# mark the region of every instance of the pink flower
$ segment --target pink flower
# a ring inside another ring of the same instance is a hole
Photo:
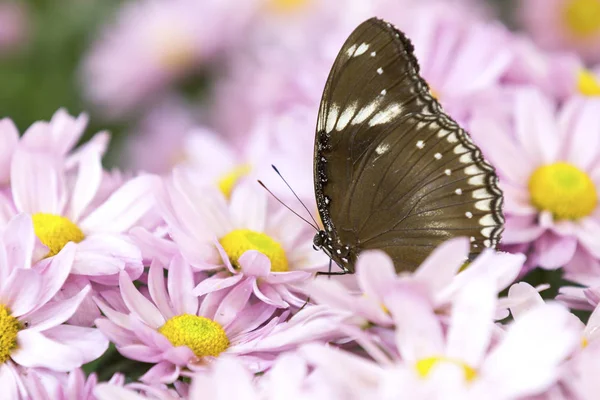
[[[593,133],[600,130],[600,119],[597,114],[598,103],[595,99],[573,98],[556,111],[552,102],[538,91],[531,89],[521,89],[515,93],[514,106],[509,120],[495,116],[480,117],[471,122],[471,132],[487,157],[496,168],[499,174],[501,188],[504,193],[506,221],[503,244],[529,255],[529,265],[547,268],[569,267],[569,263],[581,254],[588,254],[597,259],[600,255],[600,210],[597,203],[597,192],[600,182],[599,156],[597,142],[599,137]]]
[[[122,355],[131,359],[156,364],[140,379],[146,383],[172,383],[182,374],[189,375],[189,371],[200,370],[208,363],[223,354],[233,354],[243,359],[257,371],[263,370],[268,364],[266,360],[252,354],[255,344],[268,334],[279,321],[279,317],[271,318],[275,308],[264,303],[250,304],[251,288],[249,284],[239,285],[232,289],[209,293],[201,300],[192,293],[195,284],[192,269],[181,257],[176,257],[170,264],[166,288],[162,266],[155,262],[150,266],[148,282],[149,299],[139,292],[126,272],[120,275],[121,294],[128,310],[121,312],[113,309],[100,299],[96,301],[106,317],[96,320],[97,325],[115,344]]]
[[[448,241],[436,248],[414,273],[397,275],[391,259],[383,251],[368,251],[361,254],[357,263],[356,278],[358,291],[353,291],[333,280],[319,279],[308,282],[305,289],[312,299],[321,304],[326,304],[344,314],[355,317],[352,321],[359,325],[368,322],[385,327],[393,326],[393,320],[386,308],[386,297],[391,293],[407,286],[415,287],[430,300],[435,309],[443,311],[459,295],[464,287],[484,276],[494,282],[493,291],[497,294],[515,280],[524,261],[524,256],[502,253],[486,250],[463,270],[461,270],[469,253],[469,242],[467,238],[456,238]]]
[[[142,267],[140,251],[124,233],[152,208],[154,204],[152,193],[158,181],[153,176],[140,176],[125,183],[100,205],[91,210],[89,206],[95,197],[100,186],[103,172],[99,153],[91,147],[84,156],[77,161],[75,171],[67,172],[63,160],[50,154],[21,150],[14,154],[11,167],[11,192],[16,212],[24,212],[32,216],[37,237],[47,248],[47,253],[40,256],[50,257],[58,254],[67,242],[76,242],[76,255],[71,273],[78,275],[84,275],[95,281],[106,284],[115,284],[119,271],[126,270],[134,277],[140,276]]]
[[[185,258],[198,270],[216,270],[216,274],[201,283],[194,293],[199,295],[240,284],[249,285],[257,297],[268,304],[286,307],[291,304],[299,307],[306,301],[293,294],[291,285],[309,279],[314,271],[326,264],[322,253],[313,251],[311,238],[313,234],[297,217],[281,207],[276,212],[268,213],[267,194],[256,182],[247,181],[235,187],[228,204],[222,194],[213,189],[196,186],[188,175],[176,168],[171,179],[165,181],[162,189],[158,195],[161,212],[168,226],[169,233]]]
[[[75,257],[75,245],[67,244],[62,252],[45,265],[31,265],[35,244],[34,228],[30,217],[22,213],[9,222],[0,239],[0,321],[3,345],[0,351],[0,383],[7,398],[18,398],[18,394],[23,390],[22,375],[27,375],[29,369],[44,369],[61,372],[70,371],[99,357],[108,348],[108,341],[97,329],[68,325],[64,324],[75,312],[90,290],[89,286],[67,299],[55,300],[54,297],[61,288],[69,274]]]
[[[414,290],[401,290],[388,294],[386,304],[395,322],[395,350],[388,355],[375,345],[364,348],[378,362],[379,366],[327,347],[314,345],[302,348],[301,353],[336,384],[341,384],[341,377],[354,376],[363,378],[344,382],[349,384],[353,393],[373,393],[376,398],[398,398],[407,393],[418,399],[443,398],[487,398],[492,393],[495,399],[512,399],[541,393],[557,381],[562,363],[574,351],[579,334],[570,313],[558,304],[541,305],[532,309],[508,327],[505,333],[500,335],[493,323],[496,304],[493,282],[482,277],[462,289],[454,302],[447,326],[435,313],[427,299]],[[397,350],[399,357],[393,357]]]
[[[572,50],[577,51],[587,62],[596,62],[600,60],[600,2],[596,0],[525,0],[520,3],[520,18],[523,25],[542,48],[551,49]]]
[[[23,382],[26,388],[29,398],[39,400],[68,400],[72,399],[85,400],[97,400],[93,392],[98,382],[97,375],[93,373],[86,377],[82,369],[77,368],[69,373],[53,373],[48,371],[38,370],[30,370],[23,378]],[[125,376],[121,374],[116,374],[109,380],[109,384],[117,386],[123,386],[125,382]]]
[[[155,0],[139,0],[124,5],[118,13],[114,22],[105,27],[100,37],[93,46],[83,66],[84,88],[89,99],[99,106],[111,117],[121,116],[131,111],[142,103],[148,103],[176,80],[188,74],[200,65],[214,59],[216,55],[239,39],[253,9],[253,2],[212,1],[177,0],[173,1]]]
[[[105,153],[109,139],[108,132],[99,132],[88,142],[74,151],[73,150],[83,134],[88,121],[87,114],[81,114],[76,118],[71,116],[63,109],[59,109],[52,117],[49,122],[39,121],[33,124],[25,131],[20,139],[18,130],[10,118],[0,119],[0,186],[9,183],[11,171],[10,166],[12,158],[17,148],[25,148],[31,151],[48,153],[58,157],[67,157],[66,164],[69,168],[75,163],[77,159],[85,155],[87,151],[94,149],[101,154]]]

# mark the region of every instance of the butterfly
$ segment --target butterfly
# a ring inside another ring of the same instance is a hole
[[[410,40],[391,24],[373,17],[359,25],[350,35],[339,52],[326,82],[319,109],[314,150],[314,185],[318,209],[324,229],[317,232],[313,241],[315,247],[324,251],[343,271],[334,274],[354,273],[358,254],[367,249],[382,249],[392,258],[397,271],[414,271],[436,246],[452,237],[465,236],[471,239],[471,258],[487,247],[496,247],[503,229],[502,195],[494,168],[483,159],[481,152],[468,135],[442,108],[419,73],[419,66]]]

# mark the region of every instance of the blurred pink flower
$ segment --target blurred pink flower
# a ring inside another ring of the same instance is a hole
[[[11,167],[11,194],[16,212],[25,212],[32,216],[37,237],[47,248],[47,253],[40,257],[50,257],[58,254],[68,242],[75,242],[76,254],[72,274],[84,275],[97,282],[107,284],[116,284],[119,271],[125,270],[135,278],[141,274],[143,268],[140,251],[124,233],[130,228],[154,206],[153,192],[158,182],[158,178],[151,176],[140,176],[129,181],[116,190],[105,202],[94,209],[89,207],[97,192],[102,179],[102,169],[99,151],[90,148],[77,162],[75,171],[68,173],[62,160],[50,154],[20,150],[14,154]]]
[[[241,39],[243,30],[254,10],[254,1],[243,2],[211,0],[199,2],[194,0],[138,0],[123,5],[114,22],[106,26],[85,60],[83,67],[83,83],[86,96],[109,116],[118,117],[130,112],[139,105],[150,103],[175,81],[188,74],[200,65],[209,63],[222,51]]]
[[[2,233],[0,240],[0,319],[3,345],[0,351],[0,384],[4,391],[5,398],[19,398],[19,393],[23,390],[22,375],[27,375],[30,369],[37,368],[61,372],[70,371],[101,356],[108,347],[108,341],[97,329],[73,326],[64,324],[74,313],[90,290],[89,286],[67,299],[53,299],[64,283],[71,270],[75,255],[75,246],[67,243],[62,252],[45,265],[32,266],[31,261],[34,256],[35,242],[34,228],[30,217],[25,214],[20,214],[10,221]]]
[[[521,89],[515,93],[514,107],[509,120],[492,116],[476,118],[471,124],[471,133],[487,157],[496,168],[499,174],[501,188],[504,193],[504,208],[506,220],[503,244],[529,256],[528,265],[549,268],[568,267],[571,260],[583,252],[588,252],[595,258],[600,257],[600,211],[597,200],[600,175],[598,145],[599,136],[594,133],[600,131],[599,104],[595,99],[578,97],[570,99],[557,111],[552,101],[535,89]]]
[[[494,392],[494,399],[513,399],[542,392],[556,382],[562,363],[575,349],[579,335],[570,313],[558,304],[541,305],[532,309],[508,327],[505,334],[496,338],[493,320],[496,300],[493,282],[482,277],[462,289],[453,304],[447,327],[435,313],[427,299],[413,290],[400,290],[389,294],[386,304],[394,320],[396,348],[400,356],[398,360],[391,359],[377,347],[365,347],[366,351],[378,361],[379,366],[358,360],[354,356],[319,345],[303,347],[300,351],[318,368],[324,369],[334,385],[340,377],[359,376],[363,378],[350,381],[353,392],[376,391],[376,398],[398,398],[409,392],[413,398],[485,398]],[[363,373],[354,373],[360,368]]]
[[[390,293],[400,290],[407,285],[418,288],[421,293],[428,298],[434,308],[441,311],[446,309],[461,292],[464,287],[484,276],[495,284],[493,289],[496,294],[503,290],[515,280],[524,261],[524,256],[495,252],[487,249],[465,268],[461,270],[467,259],[469,251],[469,242],[467,238],[456,238],[441,244],[419,267],[414,273],[397,275],[390,257],[382,251],[375,250],[361,253],[357,263],[355,275],[359,290],[357,294],[334,280],[316,279],[305,284],[305,289],[312,299],[320,304],[328,305],[342,313],[353,316],[352,322],[359,325],[369,322],[384,327],[393,326],[393,320],[386,308],[386,298]]]
[[[541,47],[548,49],[572,50],[578,52],[586,61],[591,63],[600,61],[600,1],[596,0],[525,0],[520,2],[519,14],[522,25]]]
[[[23,382],[26,388],[28,395],[27,399],[44,400],[96,400],[93,391],[98,382],[97,375],[93,373],[86,377],[82,369],[78,368],[68,373],[55,373],[50,371],[38,370],[30,370],[23,378]],[[125,376],[121,374],[115,374],[109,381],[110,385],[123,386],[125,382]]]
[[[158,194],[159,207],[168,226],[169,234],[185,258],[198,270],[217,270],[216,274],[201,283],[195,292],[199,295],[235,285],[250,285],[255,295],[264,302],[286,308],[290,304],[301,306],[305,301],[293,294],[290,285],[310,279],[312,273],[326,264],[326,257],[312,248],[312,230],[307,229],[306,224],[281,206],[275,211],[268,212],[267,194],[256,182],[246,181],[234,188],[229,204],[223,195],[216,190],[195,185],[188,174],[176,168],[171,179],[166,180]]]
[[[25,45],[28,39],[30,31],[30,23],[29,12],[25,3],[13,2],[2,2],[0,5],[0,58],[7,53],[11,53]]]
[[[251,288],[249,284],[239,285],[232,289],[209,293],[201,300],[192,293],[195,284],[192,269],[180,256],[171,261],[166,288],[162,265],[156,262],[151,265],[148,282],[149,299],[139,292],[126,272],[120,275],[121,294],[128,309],[128,314],[113,309],[100,299],[96,301],[106,317],[98,319],[95,324],[108,336],[122,355],[134,360],[156,364],[140,379],[146,383],[172,383],[182,374],[189,374],[189,370],[200,370],[221,354],[233,354],[243,359],[257,371],[264,369],[269,365],[258,356],[252,356],[253,344],[268,334],[279,321],[280,317],[271,318],[275,308],[264,303],[250,304]]]
[[[124,156],[120,158],[122,167],[131,170],[139,170],[159,174],[166,174],[172,168],[186,158],[184,141],[188,133],[197,123],[196,111],[182,99],[172,96],[161,101],[148,110],[137,124],[134,131],[127,135],[124,147]],[[151,158],[147,154],[152,154]]]

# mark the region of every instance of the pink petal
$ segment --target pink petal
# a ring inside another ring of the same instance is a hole
[[[45,337],[42,333],[29,330],[20,330],[17,336],[18,348],[11,353],[11,358],[17,363],[25,367],[37,367],[48,368],[55,371],[63,372],[67,372],[79,367],[85,362],[81,349],[75,348],[67,344],[60,343]]]
[[[231,276],[224,272],[216,274],[209,278],[203,280],[194,288],[193,293],[194,295],[199,297],[211,292],[228,288],[236,284],[244,278],[244,274],[239,274]]]
[[[600,145],[600,136],[595,133],[600,131],[600,120],[597,112],[600,102],[596,99],[588,97],[584,99],[580,98],[574,98],[567,102],[562,108],[560,117],[562,140],[564,144],[561,149],[562,158],[584,170],[589,170],[597,158],[597,150]]]
[[[179,367],[169,362],[163,361],[154,366],[138,379],[143,382],[150,384],[161,383],[173,383],[179,376],[180,371]]]
[[[406,289],[389,295],[386,305],[396,323],[396,343],[398,350],[405,361],[410,363],[423,358],[431,356],[439,355],[444,353],[442,328],[438,319],[431,307],[424,298],[415,293],[411,289]]]
[[[196,357],[192,350],[186,346],[172,347],[168,348],[163,355],[166,361],[168,361],[176,365],[184,365],[191,361],[195,359]]]
[[[119,276],[119,280],[122,296],[125,303],[132,313],[142,320],[151,327],[157,329],[165,323],[165,319],[155,305],[140,293],[133,284],[130,277],[122,271]]]
[[[446,355],[452,358],[459,358],[472,367],[478,366],[486,353],[492,336],[493,318],[496,308],[496,299],[495,282],[487,277],[475,281],[465,287],[454,302],[451,315],[450,326],[447,336],[447,350]]]
[[[256,297],[267,304],[281,308],[288,308],[289,304],[284,301],[281,297],[279,293],[269,284],[264,282],[258,283],[258,280],[255,279],[253,285],[253,291]]]
[[[11,310],[11,314],[17,317],[22,316],[40,306],[39,299],[43,286],[43,282],[41,276],[35,271],[27,269],[14,270],[2,287],[0,294],[0,303],[5,305]]]
[[[2,236],[9,268],[31,268],[32,257],[35,241],[35,237],[32,219],[30,215],[22,213],[11,219],[6,227]]]
[[[77,178],[75,182],[67,212],[68,217],[73,221],[79,221],[82,214],[94,198],[100,185],[103,175],[101,160],[101,154],[89,152],[85,159],[81,160],[78,166]]]
[[[516,320],[523,317],[527,312],[535,308],[544,304],[544,301],[537,290],[526,282],[520,282],[511,286],[508,293],[508,300],[510,304],[510,310],[513,317]]]
[[[126,329],[122,328],[111,321],[105,318],[99,318],[95,320],[96,327],[113,343],[118,346],[124,346],[131,345],[137,343],[137,338],[132,335],[131,331]]]
[[[0,387],[2,387],[4,397],[5,395],[7,399],[19,399],[20,397],[18,383],[16,379],[16,375],[12,370],[9,363],[5,363],[0,366]]]
[[[66,202],[66,192],[63,172],[57,159],[45,154],[34,154],[21,150],[14,154],[11,167],[11,185],[14,202],[18,210],[32,214],[39,212],[61,215]]]
[[[130,316],[130,321],[132,330],[141,342],[149,347],[156,348],[165,351],[173,347],[169,340],[163,335],[154,329],[150,328],[141,321],[134,316]]]
[[[385,252],[374,250],[361,253],[356,266],[357,281],[364,294],[368,296],[373,300],[381,299],[390,286],[397,278],[393,262],[389,256]]]
[[[223,299],[221,303],[216,310],[214,320],[220,324],[226,329],[227,325],[231,323],[246,306],[253,292],[252,290],[253,280],[247,279],[231,289]]]
[[[229,324],[227,328],[227,333],[229,337],[235,337],[243,333],[250,332],[259,327],[272,316],[276,308],[265,303],[260,302],[248,307],[244,312],[239,314],[234,321]]]
[[[450,283],[467,258],[470,247],[469,239],[464,237],[460,237],[443,242],[433,251],[418,268],[413,275],[418,281],[423,282],[430,288],[430,293],[435,293]]]
[[[137,246],[125,235],[111,234],[94,234],[86,237],[82,242],[78,243],[73,270],[74,274],[97,276],[117,274],[127,266],[134,267],[142,267],[142,258],[141,253]]]
[[[269,258],[261,252],[254,250],[248,250],[241,255],[238,260],[241,267],[242,271],[246,276],[260,277],[265,277],[269,275],[271,268],[271,262]]]
[[[37,331],[43,331],[63,323],[73,316],[86,296],[90,293],[92,287],[88,285],[76,295],[66,300],[58,300],[48,303],[26,317],[29,324],[29,329]]]
[[[43,292],[40,298],[40,304],[44,304],[54,297],[63,286],[72,270],[73,263],[75,258],[76,250],[76,244],[71,242],[65,245],[58,254],[54,256],[42,274],[44,278],[44,283]]]
[[[554,269],[562,267],[571,260],[577,247],[577,239],[574,237],[561,237],[550,233],[546,233],[540,237],[536,243],[536,253],[538,262],[541,267],[550,269]]]
[[[153,194],[156,187],[159,183],[158,177],[150,175],[143,175],[129,181],[118,189],[100,206],[83,220],[81,221],[80,226],[85,232],[103,232],[118,233],[126,231],[130,228],[137,222],[154,206],[155,202]]]
[[[82,356],[84,364],[98,358],[107,350],[109,343],[108,339],[98,330],[94,328],[82,327],[67,325],[60,325],[45,331],[44,334],[47,338],[61,343],[67,345],[72,349],[77,349]]]
[[[167,292],[165,287],[164,270],[160,263],[155,258],[150,265],[148,279],[148,287],[152,300],[164,317],[168,319],[176,315],[171,306]]]
[[[505,245],[531,242],[539,237],[546,230],[535,222],[535,216],[530,217],[508,217],[505,222],[505,230],[503,234],[502,240]]]
[[[558,130],[554,116],[555,112],[553,103],[540,92],[533,89],[524,89],[517,92],[515,99],[515,105],[516,133],[520,141],[536,165],[547,164],[555,160],[559,149],[558,138]]]
[[[248,180],[240,183],[232,192],[230,203],[230,212],[237,227],[249,229],[258,232],[264,232],[265,228],[267,207],[267,197],[266,193],[256,182]]]
[[[176,256],[171,262],[169,266],[169,271],[167,283],[167,287],[175,315],[188,314],[196,315],[198,309],[198,298],[192,292],[195,285],[194,275],[190,266],[181,256]]]
[[[94,388],[93,393],[95,397],[99,400],[145,400],[148,398],[141,395],[131,390],[124,387],[120,387],[112,384],[106,383],[100,383]]]
[[[116,348],[119,352],[119,353],[128,358],[134,360],[149,363],[157,363],[163,361],[163,350],[153,347],[149,347],[145,345],[139,344],[133,344],[131,345],[120,346]]]

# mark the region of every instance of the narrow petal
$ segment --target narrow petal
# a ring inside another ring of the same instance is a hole
[[[6,227],[2,236],[9,268],[31,268],[32,257],[35,241],[35,235],[31,216],[25,213],[21,213],[11,219]]]
[[[78,221],[83,213],[95,196],[102,180],[103,173],[101,161],[101,154],[96,152],[89,152],[86,157],[79,162],[78,167],[77,178],[75,182],[71,196],[70,202],[68,206],[67,215],[72,221]]]
[[[527,312],[535,308],[544,304],[544,301],[537,290],[526,282],[520,282],[511,286],[508,293],[508,301],[510,305],[510,310],[513,317],[516,320],[523,317]]]
[[[195,285],[193,272],[189,264],[183,260],[182,256],[176,256],[171,262],[169,266],[169,271],[167,284],[169,296],[173,307],[173,310],[176,315],[189,314],[196,315],[198,308],[198,298],[192,293]]]
[[[152,300],[163,316],[168,319],[176,315],[171,306],[165,285],[164,270],[158,260],[154,259],[150,265],[148,279],[148,287]]]
[[[264,190],[261,189],[255,181],[244,181],[235,188],[231,196],[230,205],[230,212],[237,227],[253,230],[262,233],[265,229],[267,206],[267,197]]]
[[[94,396],[99,400],[147,400],[147,397],[141,395],[132,390],[127,389],[127,388],[107,383],[100,383],[94,387],[93,392]]]
[[[29,329],[37,331],[43,331],[63,323],[73,316],[78,309],[84,299],[91,292],[91,286],[88,285],[76,295],[66,300],[58,300],[48,303],[27,316],[27,321],[29,324]]]
[[[0,294],[0,304],[4,304],[10,309],[13,316],[22,316],[40,306],[39,300],[43,287],[42,277],[36,272],[32,270],[14,270],[2,287],[2,291]]]
[[[153,194],[156,187],[159,183],[159,178],[152,175],[143,175],[129,181],[119,188],[100,206],[83,220],[81,221],[80,226],[85,232],[95,232],[118,233],[126,231],[130,228],[145,215],[154,206],[155,202]]]
[[[549,269],[554,269],[562,267],[571,260],[577,247],[577,239],[574,237],[563,237],[550,233],[546,233],[540,237],[536,243],[536,247],[537,261],[541,267]]]
[[[53,298],[63,286],[72,270],[77,246],[71,242],[66,244],[60,252],[53,257],[51,261],[42,273],[44,280],[44,284],[43,291],[40,297],[39,303],[44,304]]]
[[[418,281],[423,282],[430,288],[430,292],[434,294],[442,288],[450,283],[466,260],[468,255],[470,246],[469,239],[464,237],[460,237],[446,241],[437,247],[425,260],[418,268],[413,275]]]
[[[247,279],[231,289],[223,299],[216,311],[214,320],[226,328],[246,306],[252,294],[252,290],[253,280]]]
[[[3,143],[0,147],[0,184],[7,184],[10,178],[10,167],[12,158],[19,139],[19,132],[13,121],[7,118],[0,119],[0,143]]]
[[[493,318],[496,308],[496,296],[495,283],[492,279],[484,278],[472,282],[461,291],[453,305],[447,339],[447,356],[462,360],[472,367],[478,366],[483,358],[492,338]]]
[[[203,280],[194,288],[193,293],[194,295],[199,297],[211,292],[219,290],[228,288],[236,284],[241,281],[244,277],[244,275],[240,274],[229,276],[228,273],[220,273],[208,278]]]
[[[155,365],[142,376],[140,377],[140,381],[150,384],[161,383],[167,384],[172,383],[179,377],[180,368],[171,363],[166,361],[164,361]]]
[[[125,273],[121,271],[119,281],[122,295],[125,303],[131,312],[151,327],[156,329],[163,325],[166,321],[154,304],[141,294],[135,287],[129,276]]]
[[[43,332],[47,338],[61,343],[67,345],[72,349],[78,350],[82,357],[84,363],[87,363],[100,357],[108,349],[109,341],[98,329],[68,325],[60,325]]]
[[[261,252],[254,250],[248,250],[241,255],[238,260],[238,261],[245,276],[262,277],[267,277],[271,270],[271,262],[269,258]]]
[[[563,106],[560,116],[561,132],[563,145],[561,149],[562,158],[577,166],[585,171],[590,169],[592,165],[597,159],[597,150],[600,145],[600,136],[594,133],[600,131],[600,120],[597,112],[600,105],[600,100],[590,97],[584,98],[574,97]]]

